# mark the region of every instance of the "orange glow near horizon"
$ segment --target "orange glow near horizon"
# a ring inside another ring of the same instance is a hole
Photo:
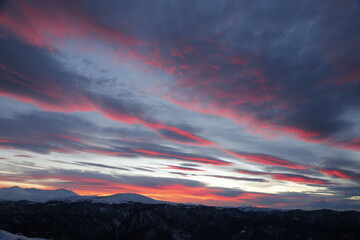
[[[8,181],[8,184],[1,184],[0,187],[7,187],[16,185],[27,188],[32,188],[32,187],[44,190],[53,190],[61,188],[73,191],[77,194],[83,196],[88,195],[107,196],[122,193],[134,193],[143,195],[157,200],[182,203],[194,203],[203,204],[212,203],[209,205],[223,205],[230,202],[237,204],[253,200],[259,197],[267,197],[271,195],[261,193],[241,192],[227,196],[223,189],[203,186],[188,186],[177,183],[166,185],[143,186],[132,184],[124,184],[101,179],[88,178],[65,175],[40,175],[34,176],[32,180],[38,180],[39,184],[32,184],[26,181],[20,182],[12,181]],[[56,187],[52,186],[55,183],[51,181],[56,179]]]

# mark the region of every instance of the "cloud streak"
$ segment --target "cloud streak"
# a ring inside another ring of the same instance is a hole
[[[296,174],[280,173],[275,173],[259,172],[255,171],[239,170],[239,169],[235,171],[242,174],[259,175],[267,175],[271,177],[272,179],[276,180],[292,182],[306,184],[329,185],[331,185],[332,184],[328,181],[323,179],[309,177]]]
[[[309,168],[309,166],[298,164],[293,163],[290,161],[284,159],[276,158],[271,156],[260,154],[254,154],[240,153],[227,150],[222,151],[230,155],[245,161],[262,165],[275,166],[283,167],[293,169],[305,169]]]

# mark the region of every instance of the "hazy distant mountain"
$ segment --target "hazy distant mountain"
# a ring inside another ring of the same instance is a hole
[[[122,203],[133,202],[148,204],[155,204],[164,203],[166,202],[156,200],[148,197],[137,194],[129,193],[119,193],[121,194],[110,195],[112,196],[98,197],[94,197],[96,198],[92,199],[92,202],[97,203],[103,203],[114,204],[118,203],[118,204]]]
[[[20,233],[28,237],[38,237],[58,240],[99,240],[115,239],[136,240],[254,240],[260,239],[277,240],[356,240],[360,239],[360,212],[354,211],[344,211],[320,210],[314,211],[261,209],[249,207],[234,208],[162,203],[162,202],[136,194],[118,194],[106,197],[97,197],[91,196],[80,201],[69,201],[58,193],[68,194],[69,198],[77,198],[77,194],[63,190],[46,191],[33,189],[24,190],[33,194],[31,199],[42,200],[37,202],[19,201],[0,201],[0,229],[16,234]],[[18,188],[6,189],[7,193],[24,193]],[[63,200],[43,202],[51,197]],[[25,195],[16,195],[18,200]]]
[[[28,188],[13,187],[9,188],[0,188],[0,200],[11,201],[20,201],[22,200],[36,202],[45,202],[55,200],[62,201],[60,200],[69,201],[80,201],[85,200],[97,203],[117,204],[122,203],[133,202],[151,204],[168,203],[166,202],[160,201],[144,196],[138,194],[130,193],[123,193],[107,196],[81,196],[69,190],[62,189],[52,190],[43,190],[32,188]]]
[[[46,202],[51,200],[60,199],[66,199],[70,198],[79,197],[77,194],[69,190],[62,189],[52,190],[44,190],[32,188],[31,188],[10,187],[12,188],[0,188],[0,200],[17,201],[23,200],[37,202]]]

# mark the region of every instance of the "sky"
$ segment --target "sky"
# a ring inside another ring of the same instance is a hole
[[[355,0],[215,0],[211,1],[203,0],[133,0],[129,1],[73,0],[56,1],[40,0],[11,0],[0,3],[0,187],[16,186],[45,189],[65,188],[82,195],[106,195],[131,192],[166,201],[223,206],[250,206],[292,209],[360,209],[360,31],[360,2]]]

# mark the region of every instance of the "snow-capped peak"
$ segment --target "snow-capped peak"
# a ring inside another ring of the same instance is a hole
[[[0,240],[47,240],[43,238],[29,238],[24,236],[20,234],[15,234],[2,230],[0,230]]]
[[[135,202],[148,204],[152,204],[165,203],[142,195],[131,193],[119,193],[121,194],[110,195],[112,196],[96,197],[96,198],[92,200],[92,202],[97,203],[106,203],[110,204],[121,203]]]
[[[16,186],[16,187],[5,188],[1,188],[0,191],[0,200],[14,201],[18,201],[23,200],[37,202],[46,202],[52,200],[60,199],[64,199],[76,197],[78,196],[77,194],[69,190],[64,189],[50,190],[44,190],[32,188],[21,188]]]
[[[96,203],[100,203],[115,204],[135,202],[139,203],[150,204],[156,204],[165,203],[172,204],[172,203],[161,201],[156,200],[142,195],[131,193],[123,193],[107,196],[80,196],[73,192],[69,190],[64,189],[50,190],[44,190],[32,188],[22,188],[15,186],[17,187],[4,188],[0,188],[0,200],[11,201],[19,201],[23,200],[35,202],[45,202],[53,200],[66,201],[90,201]]]

